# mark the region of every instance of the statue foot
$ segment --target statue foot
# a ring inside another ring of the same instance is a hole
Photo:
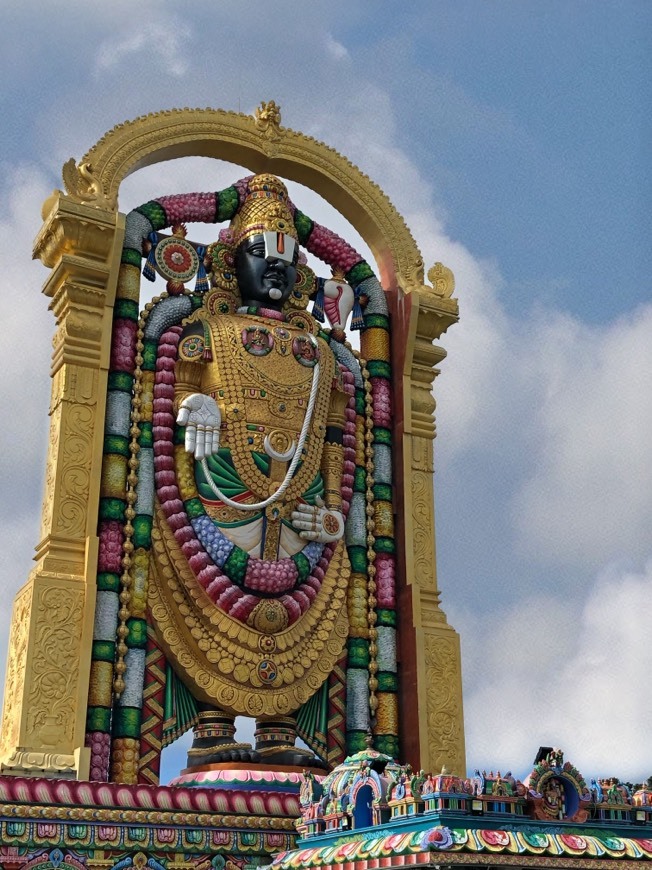
[[[251,744],[231,742],[215,743],[211,745],[201,746],[194,746],[188,751],[187,766],[191,768],[220,763],[231,762],[259,763],[263,760],[259,752],[254,749]]]
[[[322,769],[327,772],[330,769],[328,765],[310,751],[302,748],[296,747],[271,746],[264,749],[257,749],[262,763],[270,765],[289,766],[306,768],[306,767]]]

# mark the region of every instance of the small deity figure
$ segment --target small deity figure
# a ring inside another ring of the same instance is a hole
[[[314,775],[311,770],[304,769],[300,789],[299,801],[302,808],[305,808],[312,804],[316,799],[315,792],[315,780]]]
[[[552,777],[546,784],[543,791],[543,806],[546,813],[559,819],[563,818],[565,813],[564,798],[564,792],[563,787],[556,777]]]
[[[562,768],[564,763],[564,758],[563,751],[558,748],[554,748],[548,755],[546,759],[551,767]]]
[[[281,114],[280,109],[274,100],[266,102],[262,101],[255,114],[256,122],[256,126],[264,133],[271,135],[278,130],[281,122]]]
[[[342,507],[343,437],[351,391],[345,388],[343,372],[316,321],[304,310],[316,288],[316,277],[300,259],[298,237],[284,184],[272,175],[260,175],[249,181],[249,194],[229,227],[208,251],[213,283],[203,306],[187,319],[179,340],[175,379],[175,410],[178,426],[185,427],[183,456],[177,453],[181,478],[195,488],[205,516],[197,525],[207,551],[237,579],[238,605],[230,614],[257,633],[259,648],[274,652],[276,635],[293,623],[318,595],[319,584],[313,581],[315,568],[345,589],[349,569],[343,544],[344,520]],[[286,715],[257,715],[256,750],[234,742],[233,711],[201,698],[200,721],[189,757],[189,766],[232,760],[265,761],[280,764],[306,764],[307,751],[294,748],[295,729],[291,705]],[[263,688],[311,671],[314,662],[304,656],[289,673],[281,673],[272,660],[259,666],[253,682]],[[219,577],[216,603],[222,606],[233,593],[229,584]],[[227,673],[246,666],[235,661],[216,665]],[[289,594],[301,589],[300,602]]]

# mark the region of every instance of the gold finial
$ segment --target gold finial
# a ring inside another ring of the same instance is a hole
[[[280,106],[277,105],[274,100],[268,102],[262,101],[259,107],[255,111],[254,115],[256,128],[265,136],[269,139],[276,139],[280,138],[280,131],[281,115]]]
[[[455,286],[455,279],[452,271],[440,262],[436,262],[430,269],[427,274],[428,279],[431,283],[434,294],[446,298],[450,298],[454,292]]]

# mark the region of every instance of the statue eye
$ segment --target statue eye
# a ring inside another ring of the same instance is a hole
[[[265,247],[264,242],[257,241],[247,247],[247,252],[252,255],[258,257],[265,257]]]

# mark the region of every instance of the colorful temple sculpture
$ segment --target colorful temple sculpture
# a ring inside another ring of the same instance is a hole
[[[404,222],[380,189],[336,151],[281,126],[278,106],[267,102],[251,117],[214,110],[179,110],[143,117],[110,130],[80,161],[64,165],[64,186],[47,200],[33,254],[51,270],[43,288],[55,317],[49,456],[36,565],[14,601],[0,741],[0,870],[222,870],[474,866],[619,867],[652,859],[652,790],[609,780],[586,781],[558,750],[543,748],[523,783],[508,773],[466,775],[459,640],[440,607],[435,558],[433,501],[434,377],[446,351],[433,343],[459,318],[452,273],[439,262],[428,271]],[[118,210],[120,182],[142,166],[195,154],[246,166],[248,173],[221,191],[159,192],[125,216]],[[373,253],[373,266],[348,242],[303,212],[283,180],[300,182],[318,192],[356,228]],[[192,729],[186,765],[169,785],[160,785],[161,750]],[[252,743],[236,739],[236,717],[254,720]],[[192,240],[197,224],[217,225],[207,243]],[[161,292],[148,302],[141,277],[158,281]]]
[[[652,781],[633,790],[615,781],[588,785],[580,773],[559,751],[548,748],[522,783],[509,774],[478,772],[471,778],[463,778],[444,772],[435,776],[398,765],[390,756],[368,749],[353,755],[320,782],[310,773],[305,774],[300,796],[301,816],[296,826],[301,838],[293,851],[278,854],[270,866],[276,870],[298,870],[302,868],[369,870],[378,868],[464,866],[528,867],[533,866],[564,868],[634,866],[634,862],[652,860],[652,787]]]
[[[252,117],[214,110],[178,110],[143,117],[110,130],[80,161],[64,165],[64,188],[47,199],[34,253],[50,271],[43,288],[55,317],[50,436],[41,529],[34,569],[14,601],[0,742],[0,772],[11,822],[4,841],[16,850],[16,868],[40,837],[62,836],[61,843],[104,851],[99,864],[154,848],[205,856],[218,843],[232,862],[260,859],[289,844],[303,768],[318,778],[369,746],[388,757],[411,757],[420,767],[465,772],[459,640],[440,607],[435,562],[433,499],[434,378],[445,351],[433,343],[459,318],[452,273],[438,262],[427,273],[408,228],[380,189],[333,149],[281,126],[278,106],[268,102]],[[119,210],[120,183],[139,167],[190,154],[228,160],[250,170],[222,191],[159,192],[125,216]],[[364,238],[377,261],[371,266],[347,241],[303,212],[282,179],[306,184],[330,202]],[[187,765],[170,788],[159,786],[161,750],[192,728]],[[237,740],[235,718],[255,720],[254,742]],[[194,242],[187,225],[215,225],[209,243]],[[151,302],[145,294],[143,276],[161,287]],[[184,828],[175,841],[169,824]]]
[[[263,866],[278,870],[372,870],[403,867],[483,867],[624,868],[652,861],[652,778],[644,785],[631,787],[612,778],[587,784],[578,770],[557,751],[541,758],[523,783],[508,773],[478,771],[468,779],[445,772],[434,775],[399,765],[392,757],[369,748],[354,754],[327,775],[307,770],[298,777],[300,792],[295,789],[297,775],[233,770],[221,772],[219,787],[154,787],[35,778],[0,777],[0,865],[3,869],[78,870],[131,870],[250,870]]]

